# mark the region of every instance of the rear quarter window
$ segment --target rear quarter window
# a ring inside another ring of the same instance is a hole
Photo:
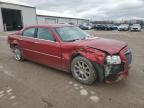
[[[34,37],[35,39],[35,30],[37,29],[33,28],[27,28],[29,29],[25,29],[22,34],[23,36],[30,37]]]

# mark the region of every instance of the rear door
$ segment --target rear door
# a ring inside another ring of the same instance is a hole
[[[21,47],[25,58],[29,59],[33,61],[37,60],[36,59],[36,56],[34,54],[34,47],[36,36],[36,28],[29,28],[25,29],[22,33],[22,36],[20,38],[20,47]]]
[[[43,64],[44,64],[57,68],[61,68],[62,62],[62,55],[60,43],[56,41],[55,37],[50,29],[41,27],[37,28],[37,38],[34,45],[35,54],[37,57],[37,61]]]

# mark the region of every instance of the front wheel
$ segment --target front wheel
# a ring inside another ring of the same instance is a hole
[[[72,60],[71,67],[71,71],[74,78],[80,82],[84,84],[88,84],[89,85],[93,83],[97,80],[97,75],[95,70],[91,62],[87,59],[81,56],[79,56],[77,57]]]
[[[23,61],[23,58],[22,53],[19,47],[17,46],[15,46],[14,49],[14,58],[18,61]]]

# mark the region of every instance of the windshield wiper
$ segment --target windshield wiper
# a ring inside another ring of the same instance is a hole
[[[83,40],[88,39],[85,37],[80,40]]]
[[[90,38],[90,36],[87,36],[83,38],[80,40],[85,40]]]

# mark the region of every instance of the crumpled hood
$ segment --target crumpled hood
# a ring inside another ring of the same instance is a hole
[[[94,39],[89,39],[81,41],[76,41],[75,43],[79,44],[80,46],[84,46],[92,48],[101,50],[106,52],[110,54],[114,54],[118,53],[121,49],[127,46],[127,44],[123,42],[115,40],[109,39],[100,38],[96,38]]]

